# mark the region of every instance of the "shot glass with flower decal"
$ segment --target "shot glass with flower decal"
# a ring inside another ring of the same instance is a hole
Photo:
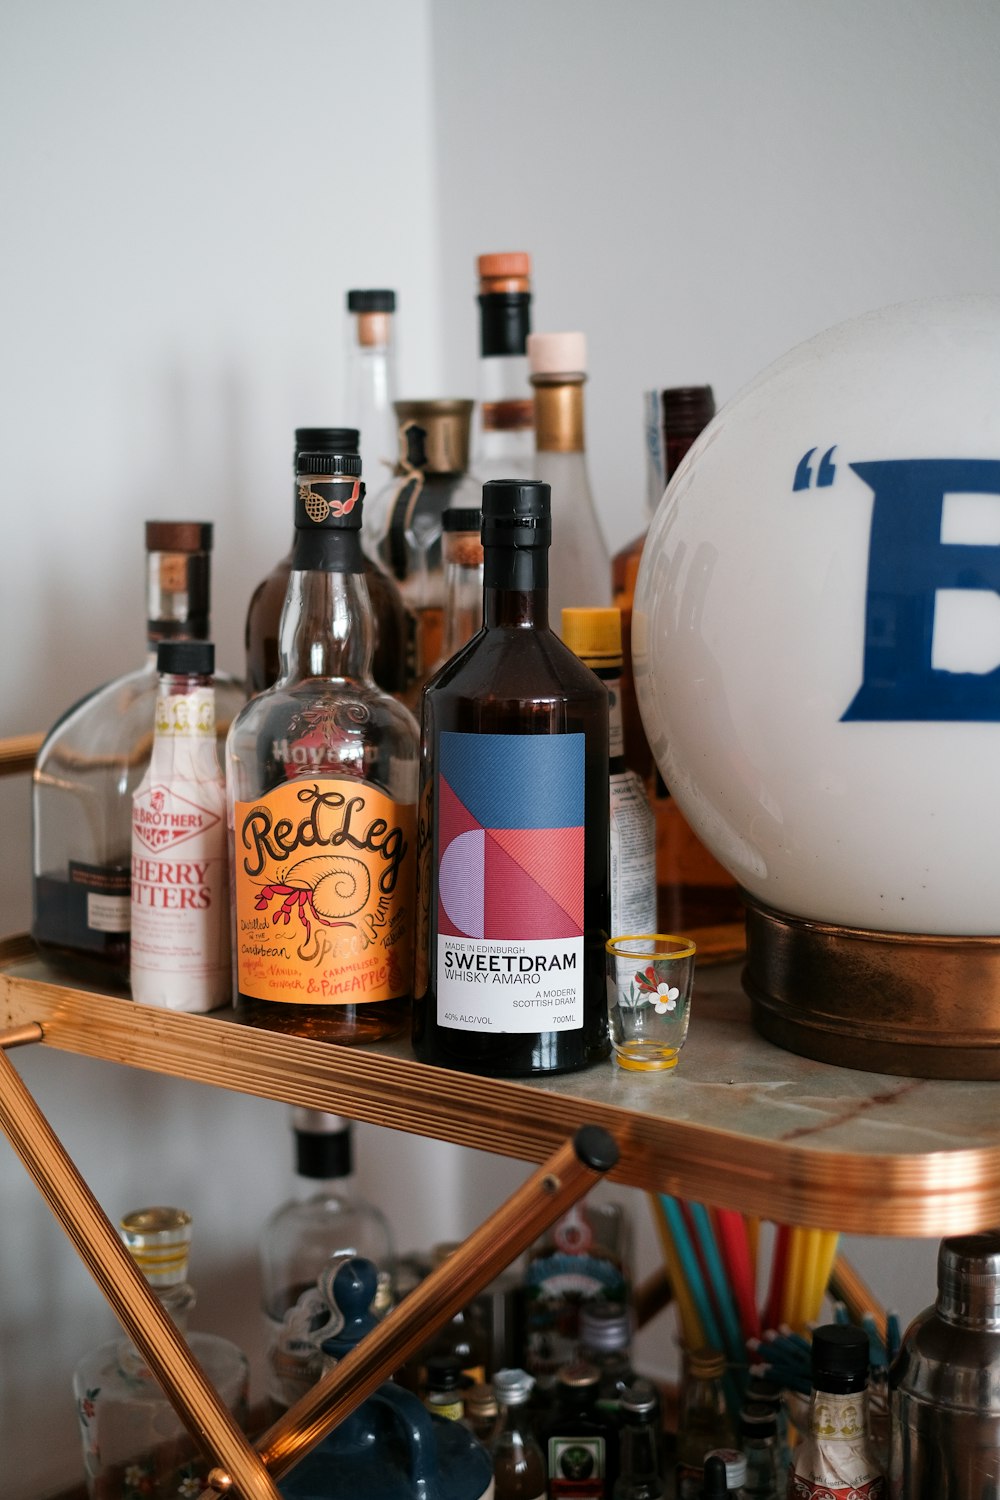
[[[623,1068],[639,1071],[662,1071],[674,1068],[687,1035],[697,946],[688,938],[669,935],[651,934],[613,937],[606,944],[608,1009],[610,1033],[617,1062]]]

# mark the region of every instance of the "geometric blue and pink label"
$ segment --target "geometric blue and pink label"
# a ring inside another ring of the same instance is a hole
[[[473,734],[445,731],[440,736],[435,802],[437,840],[438,1023],[449,1028],[498,1032],[576,1029],[583,1024],[584,790],[584,734],[530,735]]]

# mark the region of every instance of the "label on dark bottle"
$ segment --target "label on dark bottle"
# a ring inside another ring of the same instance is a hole
[[[83,894],[86,905],[86,929],[103,933],[128,933],[130,928],[130,875],[127,869],[92,865],[70,860],[68,869],[70,885]]]
[[[439,1026],[465,1031],[502,1033],[581,1029],[584,1016],[584,734],[506,735],[443,731],[440,738],[435,806],[437,845],[437,1018]]]
[[[547,1454],[550,1498],[575,1496],[580,1500],[602,1500],[606,1493],[605,1482],[606,1455],[604,1438],[594,1435],[550,1436]]]

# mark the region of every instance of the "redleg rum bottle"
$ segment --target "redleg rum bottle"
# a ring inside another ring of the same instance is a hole
[[[576,1069],[608,1055],[603,946],[609,918],[608,756],[609,704],[605,685],[564,645],[548,624],[548,550],[551,537],[550,486],[537,481],[495,480],[483,486],[484,628],[428,683],[423,700],[417,966],[413,1044],[420,1059],[485,1075],[520,1076]]]
[[[360,538],[363,494],[357,454],[300,453],[297,468],[294,551],[279,635],[280,670],[276,684],[249,702],[232,727],[227,744],[227,801],[232,843],[235,988],[242,1017],[252,1024],[345,1043],[375,1040],[400,1031],[407,1024],[411,990],[419,733],[412,714],[377,686],[372,677],[373,623]]]

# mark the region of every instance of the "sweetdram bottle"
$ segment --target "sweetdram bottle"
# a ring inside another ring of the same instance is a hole
[[[522,1076],[577,1069],[608,1054],[602,943],[609,921],[609,706],[607,689],[549,629],[547,561],[551,534],[550,487],[537,481],[495,480],[483,486],[484,627],[434,678],[424,692],[418,905],[419,912],[413,1041],[420,1059],[492,1076]]]
[[[360,458],[354,453],[303,452],[297,463],[294,552],[279,634],[280,673],[275,685],[251,700],[233,725],[227,744],[227,786],[234,894],[234,967],[239,1010],[250,1024],[347,1043],[374,1040],[398,1032],[407,1024],[412,978],[418,728],[408,709],[377,687],[372,676],[373,622],[360,537],[364,489]]]

